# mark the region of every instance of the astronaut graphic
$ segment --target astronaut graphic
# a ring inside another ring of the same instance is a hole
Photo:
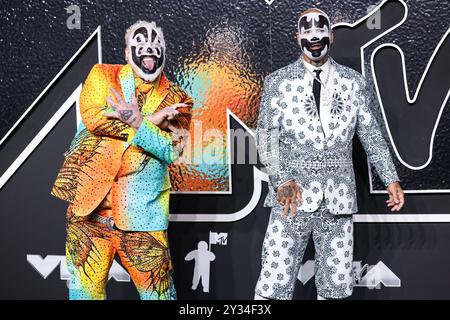
[[[203,292],[208,293],[209,291],[210,266],[211,262],[215,260],[215,254],[209,250],[207,242],[203,241],[199,241],[196,250],[192,250],[185,256],[185,260],[188,261],[194,260],[195,263],[194,268],[192,284],[192,290],[197,290],[198,285],[200,280],[203,288]]]

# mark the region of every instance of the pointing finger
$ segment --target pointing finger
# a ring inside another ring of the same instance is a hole
[[[132,96],[132,103],[133,105],[137,105],[138,103],[137,99],[134,93]]]
[[[115,102],[112,99],[112,98],[108,96],[107,98],[106,96],[106,102],[108,103],[109,107],[110,107],[115,110],[116,110],[117,106],[116,108]]]
[[[117,100],[117,101],[119,104],[123,104],[124,102],[120,94],[112,87],[110,87],[111,94],[112,92],[113,94]]]
[[[176,109],[180,107],[187,107],[188,105],[184,103],[178,103],[171,105],[170,108]]]
[[[296,196],[295,192],[294,194],[291,201],[291,212],[293,216],[295,216],[297,211]]]
[[[174,133],[177,131],[177,127],[175,126],[171,123],[169,123],[168,127],[167,125],[167,129],[168,129]]]
[[[120,119],[118,118],[120,118],[118,112],[114,111],[109,111],[111,112],[104,112],[103,115],[104,116],[108,118]]]
[[[290,198],[286,198],[286,200],[284,206],[284,214],[287,218],[289,212],[290,202],[291,202]]]
[[[303,199],[302,194],[299,190],[297,193],[297,198],[302,204],[304,200]]]

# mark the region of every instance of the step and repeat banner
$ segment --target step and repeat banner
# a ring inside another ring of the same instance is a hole
[[[354,156],[360,211],[355,215],[354,294],[351,299],[450,299],[450,254],[448,250],[450,238],[450,116],[448,99],[450,94],[450,7],[448,1],[378,1],[343,0],[333,1],[255,0],[205,1],[197,0],[95,1],[1,1],[1,46],[0,144],[0,249],[0,299],[66,299],[68,274],[65,258],[65,212],[67,204],[49,195],[50,190],[79,122],[78,101],[83,82],[95,63],[124,64],[124,35],[127,27],[138,20],[156,21],[163,29],[167,47],[166,72],[169,78],[185,89],[195,101],[191,129],[190,162],[179,164],[173,168],[169,234],[175,281],[179,299],[253,299],[255,285],[259,274],[262,244],[270,213],[262,204],[268,190],[267,177],[257,159],[251,159],[255,148],[254,134],[264,78],[268,74],[296,60],[300,53],[295,37],[298,14],[316,5],[331,16],[335,37],[332,53],[334,60],[362,72],[375,86],[380,104],[377,112],[406,193],[406,204],[399,213],[391,214],[385,203],[387,195],[378,177],[372,170],[358,140],[354,140]],[[106,291],[110,299],[137,299],[137,293],[125,269],[115,260]],[[313,248],[310,242],[299,274],[295,299],[315,299]]]

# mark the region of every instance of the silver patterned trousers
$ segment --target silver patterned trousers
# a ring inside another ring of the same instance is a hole
[[[353,224],[352,215],[333,215],[327,211],[324,200],[320,207],[314,212],[299,212],[294,216],[285,217],[282,206],[277,206],[272,208],[271,214],[262,249],[262,267],[255,291],[256,294],[262,297],[272,299],[292,299],[294,289],[307,244],[312,234],[315,250],[315,281],[318,295],[328,299],[341,299],[350,296],[353,290]]]

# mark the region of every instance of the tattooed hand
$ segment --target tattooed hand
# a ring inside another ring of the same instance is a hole
[[[176,110],[177,108],[181,107],[185,107],[189,106],[183,103],[177,103],[172,105],[158,111],[147,117],[148,121],[149,120],[160,128],[163,129],[168,129],[174,132],[174,128],[171,124],[171,120],[175,119],[179,114],[180,112]]]
[[[111,118],[118,119],[127,124],[131,127],[137,130],[141,124],[143,119],[142,115],[141,115],[136,97],[133,94],[131,103],[127,103],[115,89],[111,87],[110,91],[115,96],[116,102],[111,97],[107,97],[106,100],[109,106],[114,111],[104,113],[104,116]]]
[[[303,203],[303,200],[299,185],[293,180],[291,180],[277,188],[277,201],[284,205],[284,213],[287,218],[290,208],[293,216],[297,213],[297,205],[296,201],[298,200]]]
[[[389,199],[386,202],[386,203],[388,207],[392,207],[390,211],[399,211],[403,206],[405,201],[404,192],[399,183],[395,182],[388,185],[387,190],[389,195]]]

